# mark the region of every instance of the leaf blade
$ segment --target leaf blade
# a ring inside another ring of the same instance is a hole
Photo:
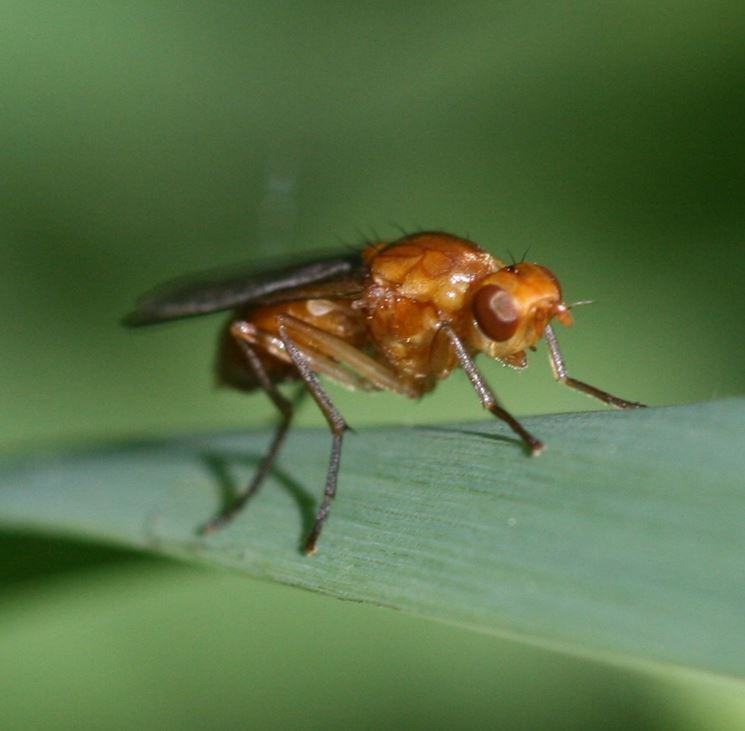
[[[260,457],[267,434],[238,434],[167,440],[0,464],[0,525],[80,535],[233,568],[253,576],[279,581],[343,598],[375,603],[544,645],[646,665],[669,665],[740,678],[745,675],[745,643],[742,614],[745,598],[745,538],[743,534],[745,453],[740,444],[745,422],[745,398],[633,412],[597,412],[537,417],[525,421],[549,446],[540,459],[526,459],[506,430],[494,422],[454,427],[370,429],[346,440],[339,495],[316,558],[302,558],[298,549],[322,485],[328,450],[328,436],[319,430],[294,433],[270,482],[230,527],[203,540],[195,529],[216,509],[220,485],[242,486]]]

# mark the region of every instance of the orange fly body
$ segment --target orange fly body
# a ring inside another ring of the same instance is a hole
[[[388,390],[414,399],[422,396],[459,366],[464,370],[484,407],[515,430],[533,456],[541,451],[544,445],[500,405],[473,361],[478,352],[518,369],[527,366],[527,354],[542,337],[547,343],[553,375],[560,382],[618,408],[638,408],[644,404],[618,398],[569,375],[551,323],[554,319],[567,326],[572,324],[571,306],[565,303],[557,276],[541,265],[524,262],[507,265],[471,241],[442,232],[419,232],[394,241],[369,244],[362,252],[316,260],[273,271],[233,276],[212,281],[168,284],[141,300],[124,322],[133,327],[225,310],[233,311],[221,335],[216,369],[221,383],[245,391],[262,388],[282,415],[279,424],[253,479],[237,499],[202,528],[207,533],[226,524],[258,490],[276,458],[292,419],[293,405],[276,386],[286,380],[300,380],[316,402],[330,426],[332,446],[324,493],[314,524],[304,543],[305,554],[313,554],[336,492],[343,437],[348,427],[318,378],[325,376],[351,389],[371,391]]]

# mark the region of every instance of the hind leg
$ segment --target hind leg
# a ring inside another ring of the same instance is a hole
[[[251,497],[259,490],[276,459],[288,431],[294,411],[292,402],[283,395],[272,381],[252,345],[246,339],[239,327],[240,323],[234,323],[230,331],[245,356],[246,362],[255,375],[261,387],[282,415],[268,448],[252,480],[236,499],[202,527],[199,532],[205,535],[222,527],[238,514]]]

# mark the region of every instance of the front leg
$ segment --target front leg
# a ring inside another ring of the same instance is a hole
[[[544,331],[544,337],[547,342],[552,370],[557,381],[591,396],[609,405],[623,409],[641,408],[647,405],[638,402],[621,399],[591,385],[575,379],[568,375],[567,368],[559,347],[556,336],[551,326],[547,325]]]
[[[474,361],[462,341],[449,324],[445,323],[441,325],[441,329],[449,339],[460,365],[466,373],[484,408],[507,423],[522,439],[532,456],[539,454],[544,448],[543,443],[525,429],[520,422],[505,409],[499,405],[494,394],[479,371]]]

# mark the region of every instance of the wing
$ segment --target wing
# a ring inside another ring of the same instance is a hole
[[[360,252],[343,255],[309,260],[280,268],[256,269],[240,274],[201,276],[167,282],[139,300],[134,311],[124,318],[123,323],[128,326],[135,327],[232,309],[243,305],[285,301],[316,296],[352,296],[361,290],[366,269]]]

